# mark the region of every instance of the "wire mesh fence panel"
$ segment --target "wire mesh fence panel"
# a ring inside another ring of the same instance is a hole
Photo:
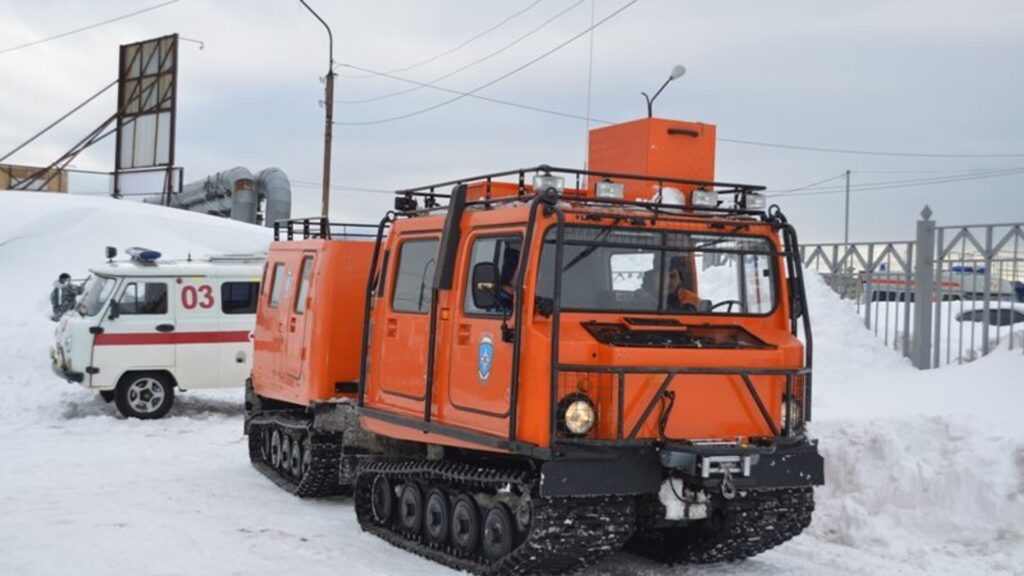
[[[816,271],[841,298],[852,301],[867,328],[885,344],[909,358],[921,369],[972,361],[1001,347],[1024,352],[1024,223],[953,226],[935,226],[927,209],[918,223],[918,236],[914,241],[807,244],[801,247],[804,265],[809,269]],[[921,246],[925,254],[916,253]]]

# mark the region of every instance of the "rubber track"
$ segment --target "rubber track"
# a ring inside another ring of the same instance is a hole
[[[635,507],[632,499],[618,497],[584,498],[542,498],[536,495],[534,474],[524,470],[505,469],[439,461],[397,461],[375,460],[364,464],[360,470],[355,493],[355,504],[358,519],[363,530],[376,535],[394,545],[444,565],[484,576],[539,574],[564,574],[595,563],[621,548],[632,534],[635,524]],[[372,519],[370,487],[376,474],[385,474],[392,482],[414,480],[429,486],[441,485],[454,491],[463,492],[484,491],[493,493],[512,484],[531,497],[531,525],[525,540],[506,557],[490,564],[482,557],[460,557],[450,547],[435,548],[420,538],[398,533],[378,524]]]
[[[669,564],[684,563],[710,563],[741,560],[758,554],[783,543],[800,534],[810,523],[814,508],[813,491],[808,487],[799,488],[751,491],[744,497],[718,501],[724,506],[725,514],[709,521],[716,523],[714,528],[697,525],[686,527],[643,530],[637,533],[626,547],[629,552]]]
[[[249,431],[249,449],[250,459],[254,467],[281,488],[301,498],[323,498],[351,493],[351,487],[340,483],[339,474],[339,464],[342,452],[342,434],[337,432],[322,432],[311,429],[311,421],[302,413],[294,415],[277,414],[268,416],[258,416],[251,419]],[[293,442],[308,433],[313,456],[309,470],[303,479],[297,482],[295,478],[283,474],[262,458],[260,443],[263,430],[276,428],[291,437]]]

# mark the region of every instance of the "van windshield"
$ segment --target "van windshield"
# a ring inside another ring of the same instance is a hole
[[[774,310],[777,299],[776,280],[776,253],[773,245],[767,238],[747,235],[629,230],[612,227],[591,227],[569,226],[564,229],[564,247],[562,264],[561,306],[563,310],[606,312],[676,314],[728,314],[765,315]],[[551,228],[545,235],[541,258],[537,291],[539,297],[552,298],[554,290],[555,229]]]
[[[116,283],[114,278],[94,274],[90,276],[85,285],[83,294],[78,304],[77,311],[84,316],[88,317],[96,315],[111,296]]]

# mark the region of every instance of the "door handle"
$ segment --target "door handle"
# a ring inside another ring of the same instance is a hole
[[[459,324],[457,330],[457,343],[461,345],[469,342],[470,336],[470,326],[467,324]]]
[[[391,318],[386,320],[386,336],[396,336],[398,324],[397,319]]]
[[[155,327],[157,331],[162,332],[172,332],[175,330],[175,326],[172,324],[160,324]]]

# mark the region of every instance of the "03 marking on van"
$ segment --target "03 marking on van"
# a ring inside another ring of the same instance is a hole
[[[184,286],[181,291],[181,302],[183,307],[188,310],[192,310],[197,306],[203,309],[209,309],[213,307],[215,302],[214,299],[212,286],[204,284],[197,287],[190,285]]]

